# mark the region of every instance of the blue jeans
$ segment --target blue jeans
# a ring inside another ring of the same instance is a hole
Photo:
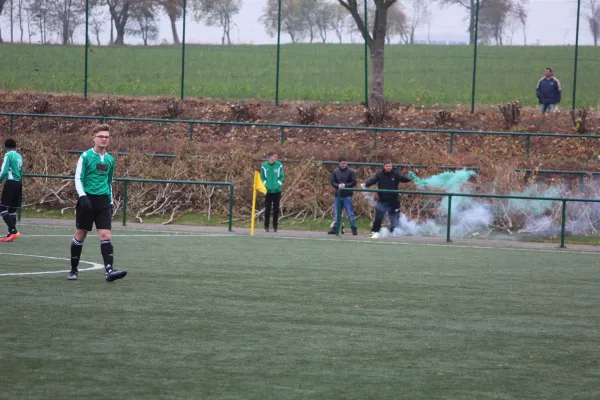
[[[377,201],[375,208],[375,219],[372,226],[372,232],[379,232],[384,218],[387,213],[390,221],[390,230],[393,232],[395,228],[399,225],[399,216],[400,206],[399,199],[395,201],[389,202]]]
[[[545,113],[547,111],[555,111],[556,109],[556,104],[541,104],[540,107],[540,111],[541,113]]]
[[[354,214],[353,205],[353,201],[352,197],[342,197],[341,200],[342,206],[345,211],[350,223],[352,229],[356,229],[356,219]],[[334,228],[336,225],[338,216],[339,208],[339,204],[337,196],[334,201]]]

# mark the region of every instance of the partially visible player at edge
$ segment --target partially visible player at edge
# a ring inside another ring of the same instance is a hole
[[[4,146],[6,151],[4,157],[0,174],[0,183],[6,179],[0,201],[0,214],[8,227],[8,234],[4,237],[0,239],[0,242],[13,242],[16,238],[20,237],[20,233],[16,230],[16,210],[21,207],[22,199],[22,185],[21,181],[23,162],[22,156],[16,152],[17,143],[14,139],[9,138],[5,142]]]
[[[94,127],[93,132],[94,147],[82,153],[78,161],[75,177],[75,187],[79,197],[76,207],[76,230],[71,245],[71,271],[68,276],[68,280],[77,280],[78,274],[78,266],[85,238],[95,223],[99,235],[101,252],[104,261],[106,273],[106,281],[110,282],[125,277],[128,272],[115,270],[113,266],[113,247],[111,241],[111,225],[113,201],[112,192],[112,184],[115,162],[114,158],[106,151],[110,137],[110,127],[105,124]]]

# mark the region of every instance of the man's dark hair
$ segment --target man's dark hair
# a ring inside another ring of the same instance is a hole
[[[390,160],[386,160],[382,163],[385,165],[387,164],[391,164],[393,165],[392,161]]]
[[[340,157],[338,161],[338,163],[345,161],[347,161],[347,158],[345,157]]]
[[[269,152],[268,152],[267,156],[270,157],[278,153],[271,151]]]
[[[98,124],[100,125],[96,125],[92,130],[92,134],[94,135],[100,132],[107,131],[105,132],[110,132],[110,126],[107,124]]]
[[[552,67],[546,67],[546,71],[547,70],[551,73],[553,73],[553,71]]]
[[[4,147],[7,149],[16,149],[17,145],[15,140],[11,138],[5,140]]]

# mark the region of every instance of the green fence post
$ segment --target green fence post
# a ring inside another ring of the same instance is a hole
[[[530,153],[531,137],[532,136],[528,135],[526,137],[526,157],[528,158],[530,157]]]
[[[449,154],[452,154],[453,152],[454,133],[455,132],[452,132],[450,133],[449,148]]]
[[[374,130],[373,133],[373,143],[372,148],[374,151],[377,147],[377,142],[378,130]]]
[[[581,0],[578,0],[577,5],[577,11],[576,34],[575,52],[574,61],[574,74],[573,87],[572,110],[576,109],[576,87],[577,83],[578,61],[578,52],[579,32],[580,12]]]
[[[336,231],[336,235],[338,236],[340,235],[341,227],[342,201],[341,196],[341,191],[342,190],[338,189],[336,195],[336,203],[334,206],[335,221]],[[338,210],[337,214],[335,211],[335,207],[337,205]]]
[[[126,180],[124,182],[123,195],[123,199],[122,220],[122,225],[126,227],[127,217],[127,206],[128,190],[127,192],[128,186],[128,181]]]
[[[285,129],[284,127],[280,127],[280,144],[283,144],[285,140]]]
[[[18,209],[17,216],[18,222],[22,221],[21,220],[21,217],[22,209],[20,206]]]
[[[89,0],[85,0],[85,44],[84,69],[84,99],[87,99],[88,85],[88,63],[89,41],[88,39],[89,35]]]
[[[234,186],[233,184],[229,184],[230,189],[229,204],[229,212],[228,231],[230,232],[232,231],[233,213],[234,192]]]
[[[277,34],[277,38],[276,61],[276,72],[275,105],[279,105],[279,90],[280,68],[280,47],[281,25],[281,6],[282,0],[278,0],[278,11]]]
[[[579,176],[579,190],[582,191],[583,191],[584,185],[584,176],[585,175],[581,174]]]
[[[183,16],[182,39],[182,54],[181,77],[181,84],[180,82],[181,88],[180,99],[183,100],[184,98],[184,87],[185,65],[185,55],[186,33],[186,18],[187,4],[187,0],[183,0]]]
[[[368,29],[368,19],[367,0],[364,0],[364,59],[364,75],[365,97],[365,105],[368,109],[369,105],[368,82],[368,34],[369,36]]]
[[[449,195],[448,198],[448,208],[447,225],[446,240],[447,242],[451,242],[451,238],[450,240],[451,234],[451,211],[452,195]]]
[[[192,141],[193,139],[193,128],[194,124],[195,123],[191,122],[189,124],[189,141]]]
[[[9,132],[9,136],[13,136],[14,130],[14,116],[11,115],[10,118]]]
[[[474,48],[473,65],[472,88],[471,111],[472,114],[474,112],[475,102],[476,80],[477,58],[478,34],[478,25],[479,11],[480,1],[478,0],[476,2],[475,26],[474,39]]]
[[[565,248],[564,241],[565,232],[566,216],[566,200],[562,200],[562,208],[561,227],[560,246],[561,248]]]

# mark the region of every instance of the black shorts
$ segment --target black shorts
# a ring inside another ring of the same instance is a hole
[[[11,180],[7,180],[4,185],[0,201],[0,210],[7,210],[12,213],[16,212],[16,209],[21,207],[22,203],[22,183],[17,181]]]
[[[95,223],[96,229],[105,229],[110,230],[112,217],[110,199],[108,195],[88,195],[92,208],[92,210],[88,212],[83,211],[79,199],[76,208],[76,228],[82,230],[91,231]]]

